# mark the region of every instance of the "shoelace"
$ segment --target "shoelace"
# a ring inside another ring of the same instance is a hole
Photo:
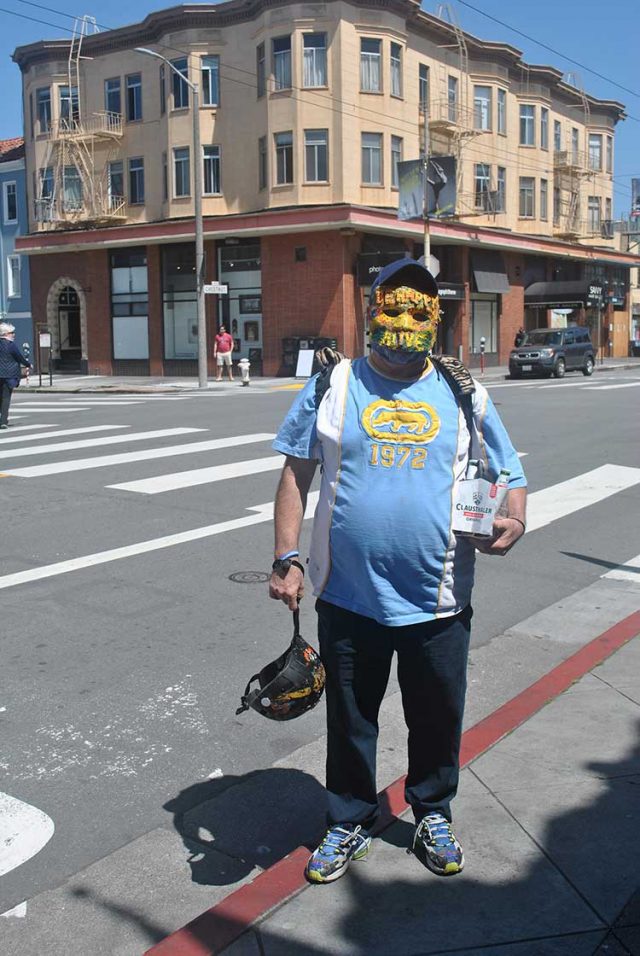
[[[326,856],[336,856],[342,848],[351,846],[363,827],[359,826],[352,831],[348,831],[342,828],[335,827],[328,831],[318,848],[319,853]],[[342,838],[340,834],[346,834]]]
[[[429,842],[438,847],[444,847],[453,844],[454,840],[451,825],[443,816],[434,814],[423,818],[416,832],[416,837],[422,837],[426,829],[429,836]]]

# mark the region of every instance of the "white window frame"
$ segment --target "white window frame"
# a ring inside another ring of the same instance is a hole
[[[486,163],[476,163],[474,166],[474,207],[481,210],[488,211],[490,206],[491,172],[491,165]],[[484,188],[479,184],[485,184]]]
[[[548,205],[549,183],[548,179],[542,177],[540,180],[539,205],[539,211],[540,209],[539,218],[543,221],[548,221]]]
[[[108,77],[104,81],[105,112],[122,116],[122,82],[121,77]],[[109,103],[109,96],[116,93],[120,107],[119,110],[111,110]],[[110,89],[108,84],[114,84],[117,83],[117,91],[115,86]]]
[[[360,57],[359,61],[360,67],[359,73],[360,77],[360,92],[365,93],[381,93],[383,89],[382,72],[382,42],[380,38],[364,36],[360,38]],[[370,50],[363,50],[363,42],[368,42],[376,45],[378,51]],[[377,85],[374,77],[375,73],[374,64],[377,71]]]
[[[394,41],[390,42],[390,95],[397,98],[403,98],[402,46]]]
[[[554,151],[559,153],[562,149],[562,125],[560,120],[554,120]]]
[[[329,181],[328,129],[316,128],[304,130],[305,162],[305,183],[325,183]],[[324,149],[324,162],[326,173],[326,178],[320,178],[319,174],[320,162],[320,151]],[[317,137],[316,141],[313,140],[314,133]],[[310,176],[310,172],[315,172],[315,175]],[[320,138],[319,134],[323,134],[323,139]]]
[[[501,88],[497,88],[497,105],[496,109],[497,115],[497,126],[496,130],[499,135],[506,135],[507,131],[507,91]]]
[[[496,189],[496,201],[494,211],[500,213],[506,213],[506,201],[507,191],[506,186],[507,168],[505,167],[497,166]]]
[[[492,130],[492,119],[493,91],[491,86],[483,85],[474,85],[474,129],[483,132]],[[488,95],[479,96],[477,91],[485,91]]]
[[[391,135],[391,187],[395,189],[399,189],[399,175],[398,164],[403,161],[403,154],[404,142],[402,137]]]
[[[203,160],[203,195],[210,196],[217,196],[222,195],[222,185],[221,181],[222,173],[221,146],[217,144],[207,144],[202,147],[203,151],[202,162]],[[217,190],[207,190],[207,163],[211,168],[210,176],[212,185],[215,185],[215,179],[214,170],[217,163]],[[206,151],[210,151],[208,156]]]
[[[322,31],[313,31],[315,32],[304,33],[302,38],[303,44],[303,88],[326,88],[328,84],[327,41],[327,33]],[[313,38],[322,38],[322,43],[311,42],[307,46],[307,42]]]
[[[545,107],[541,107],[540,112],[540,148],[544,150],[549,150],[549,109]]]
[[[7,257],[7,298],[20,298],[21,294],[21,256],[13,254]]]
[[[596,234],[601,231],[602,219],[601,196],[590,196],[588,198],[587,208],[588,226],[589,231]]]
[[[527,147],[535,147],[536,143],[536,108],[534,104],[520,104],[519,117],[520,124],[519,135],[519,145]],[[525,110],[531,112],[524,113]]]
[[[383,185],[383,134],[376,132],[365,131],[361,133],[361,182],[363,186],[371,186],[375,187]],[[379,179],[373,180],[373,157],[376,153],[379,167]],[[367,153],[370,178],[365,179],[365,150]],[[378,146],[371,143],[365,144],[365,137],[376,137]]]
[[[535,177],[520,177],[519,182],[519,219],[534,219],[536,206],[535,197]],[[531,212],[527,211],[526,207],[528,198],[530,198],[531,204]],[[527,185],[523,185],[525,182]]]
[[[17,181],[7,181],[3,183],[3,220],[5,224],[16,224],[18,221],[18,200]],[[13,194],[15,205],[15,218],[9,218],[9,191],[10,187],[13,187]]]
[[[289,186],[293,184],[294,180],[294,155],[293,151],[294,147],[292,130],[279,131],[274,133],[275,165],[275,186]],[[291,140],[278,142],[279,137],[287,137]],[[282,168],[283,178],[279,179],[280,168]],[[290,174],[290,178],[286,177]]]
[[[273,37],[271,44],[273,91],[292,90],[293,78],[292,45],[291,34],[286,34],[277,37]],[[284,47],[280,50],[276,50],[275,46],[277,42],[283,41],[288,41],[288,47]]]
[[[603,138],[602,134],[594,133],[590,132],[588,136],[588,154],[589,170],[598,172],[602,171],[603,161]],[[597,165],[593,162],[597,157]]]
[[[610,174],[613,172],[613,137],[608,135],[606,138],[605,153],[605,171]]]
[[[174,199],[183,199],[191,196],[190,150],[187,146],[173,148],[173,195]],[[178,165],[181,169],[181,177],[184,181],[185,175],[183,170],[186,165],[186,192],[178,192]]]
[[[458,79],[456,76],[449,74],[447,80],[447,93],[448,115],[449,122],[458,122],[459,100],[459,84]]]
[[[189,80],[189,59],[187,55],[170,61],[172,66],[171,75],[172,107],[173,111],[189,108],[190,96],[190,89],[187,81]]]
[[[423,63],[419,63],[418,85],[419,101],[419,106],[421,113],[426,106],[428,111],[429,105],[430,79],[429,68],[428,64]]]
[[[208,54],[201,57],[202,104],[206,106],[212,106],[219,107],[221,98],[220,83],[220,56],[216,54]],[[213,82],[214,77],[217,96],[213,96]]]

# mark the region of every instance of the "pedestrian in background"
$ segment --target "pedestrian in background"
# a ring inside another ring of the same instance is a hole
[[[523,343],[526,336],[526,333],[522,325],[517,332],[515,336],[514,345],[516,348],[520,347]]]
[[[330,882],[342,876],[350,862],[368,854],[372,830],[379,812],[376,779],[378,716],[395,652],[405,718],[409,731],[405,796],[415,815],[414,851],[437,876],[459,873],[465,864],[462,849],[453,831],[450,805],[458,787],[459,757],[472,610],[471,599],[476,548],[489,555],[506,555],[525,531],[526,482],[519,459],[486,389],[455,360],[458,380],[473,389],[473,401],[466,401],[444,374],[444,361],[431,357],[440,315],[437,284],[431,274],[419,263],[403,259],[384,268],[372,287],[370,315],[371,356],[337,363],[321,399],[318,378],[312,378],[293,405],[274,442],[274,448],[287,456],[275,502],[275,556],[269,594],[295,610],[304,584],[298,542],[308,491],[319,460],[322,464],[322,477],[310,548],[309,571],[317,600],[320,652],[326,669],[328,832],[308,861],[305,873],[310,882]],[[510,471],[506,516],[496,517],[491,538],[459,537],[451,531],[453,486],[465,476],[472,446],[482,448],[490,472]]]
[[[0,323],[0,429],[6,429],[8,425],[8,418],[13,389],[19,385],[21,376],[21,367],[31,368],[31,365],[15,344],[15,327],[8,323]]]
[[[234,345],[233,337],[226,330],[225,325],[220,325],[218,333],[215,337],[214,348],[214,355],[216,359],[217,370],[216,375],[216,381],[221,381],[222,377],[223,365],[227,366],[229,380],[233,382],[232,361],[232,356]]]

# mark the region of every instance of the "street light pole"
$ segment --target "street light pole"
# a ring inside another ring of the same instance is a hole
[[[155,51],[145,48],[136,48],[136,52],[145,54],[161,60],[188,86],[192,94],[192,110],[194,181],[195,256],[196,260],[196,299],[198,342],[198,384],[200,389],[206,389],[208,380],[207,351],[207,338],[204,284],[204,237],[202,208],[203,172],[199,119],[199,86],[184,77],[182,73],[165,57]]]

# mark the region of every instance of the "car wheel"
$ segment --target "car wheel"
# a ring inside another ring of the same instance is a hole
[[[559,358],[556,362],[553,373],[554,376],[559,379],[565,377],[566,367],[566,363],[563,358]]]
[[[583,375],[588,376],[592,375],[594,371],[594,361],[592,357],[588,356],[582,371],[583,371]]]

